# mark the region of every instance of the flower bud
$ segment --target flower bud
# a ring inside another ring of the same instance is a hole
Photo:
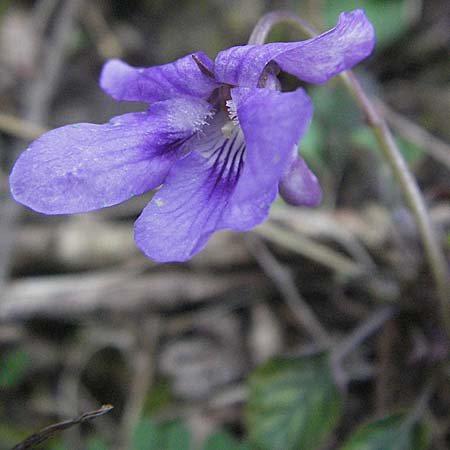
[[[280,180],[279,185],[279,192],[282,198],[288,203],[295,206],[314,206],[321,202],[322,192],[317,177],[312,173],[303,159],[296,155],[288,168]]]

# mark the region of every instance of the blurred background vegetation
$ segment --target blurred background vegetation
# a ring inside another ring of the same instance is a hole
[[[357,75],[392,128],[399,145],[424,194],[433,223],[448,260],[450,255],[450,97],[449,82],[450,3],[445,0],[95,0],[0,0],[0,450],[9,449],[35,431],[109,403],[114,405],[112,412],[55,435],[39,448],[54,450],[233,450],[238,449],[445,450],[450,448],[450,372],[448,338],[444,332],[433,285],[413,221],[362,115],[336,78],[322,86],[305,85],[316,107],[313,122],[299,149],[321,180],[325,197],[320,207],[313,209],[292,208],[276,200],[268,221],[249,233],[218,232],[201,253],[185,264],[157,264],[142,257],[132,241],[132,223],[152,194],[144,195],[122,205],[93,213],[59,217],[44,217],[13,203],[8,194],[7,175],[18,152],[48,128],[76,121],[103,122],[120,113],[142,109],[142,105],[114,102],[96,84],[103,61],[115,56],[135,65],[149,66],[168,62],[199,49],[213,57],[220,49],[244,43],[261,14],[281,7],[302,15],[323,30],[333,25],[340,11],[362,6],[376,27],[377,45],[374,54],[356,68]],[[280,25],[271,32],[270,40],[295,40],[303,38],[298,31]],[[282,74],[283,89],[295,88],[299,81]]]

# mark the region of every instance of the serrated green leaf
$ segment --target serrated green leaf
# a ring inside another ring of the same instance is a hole
[[[246,444],[242,443],[238,441],[228,433],[223,431],[219,431],[210,435],[206,440],[203,447],[203,450],[251,450],[251,447]]]
[[[428,448],[428,440],[426,431],[423,425],[408,421],[407,415],[403,413],[397,413],[378,419],[371,421],[360,427],[340,450],[425,450]]]
[[[341,405],[341,397],[333,380],[329,364],[328,354],[322,354],[305,357],[279,357],[273,359],[256,370],[251,376],[249,382],[249,397],[245,412],[250,441],[262,449],[275,450],[310,450],[317,447],[333,428],[339,416]]]
[[[29,365],[29,356],[24,350],[11,350],[0,356],[0,388],[10,388],[20,383],[22,380],[26,372]]]

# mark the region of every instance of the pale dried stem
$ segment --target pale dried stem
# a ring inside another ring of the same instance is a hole
[[[153,381],[155,370],[153,362],[153,357],[159,335],[160,322],[158,317],[154,316],[145,316],[138,326],[137,333],[137,345],[128,356],[130,368],[132,372],[132,378],[130,383],[128,396],[122,416],[119,433],[119,441],[123,445],[118,448],[131,448],[133,431],[136,424],[142,415],[149,390]]]
[[[350,70],[341,74],[342,79],[350,92],[366,115],[367,120],[372,130],[402,192],[406,203],[414,217],[420,238],[422,242],[427,260],[436,286],[436,292],[440,302],[441,314],[441,319],[449,337],[450,337],[450,279],[446,259],[434,230],[421,192],[398,147],[386,122],[378,113],[365,93],[358,80]]]
[[[361,267],[351,259],[339,252],[334,250],[327,246],[297,232],[285,229],[270,222],[267,222],[256,228],[255,232],[267,239],[279,245],[283,246],[328,268],[344,278],[353,278],[361,276],[365,274],[365,269]]]
[[[397,311],[395,307],[391,306],[383,307],[376,311],[365,321],[354,330],[333,350],[333,360],[339,363],[368,337],[376,331],[385,323],[393,317]]]
[[[343,360],[356,348],[364,341],[381,327],[397,313],[396,307],[391,306],[381,308],[374,313],[366,320],[348,335],[332,352],[331,357],[331,362],[337,383],[343,388],[347,385],[348,379],[342,367]]]
[[[236,290],[249,289],[254,290],[255,294],[267,291],[267,284],[261,274],[251,273],[216,275],[199,273],[191,274],[179,270],[143,275],[137,275],[122,268],[110,272],[81,274],[76,277],[67,275],[31,278],[17,281],[6,286],[0,297],[0,324],[41,316],[56,318],[70,317],[71,319],[83,317],[99,310],[124,314],[136,311],[149,311],[168,310],[182,304],[193,304],[220,297]]]
[[[416,144],[433,159],[450,169],[450,146],[444,141],[431,134],[427,130],[395,111],[389,106],[379,99],[375,99],[375,103],[378,109],[395,131],[405,139]]]
[[[312,309],[300,294],[295,284],[292,274],[288,268],[283,266],[268,249],[265,245],[263,241],[253,234],[246,237],[246,243],[248,248],[264,271],[276,285],[286,302],[286,303],[302,326],[318,344],[320,346],[327,347],[332,340]]]
[[[271,29],[276,25],[282,23],[286,23],[298,28],[307,35],[314,36],[319,32],[305,20],[289,11],[278,10],[266,14],[260,18],[253,30],[248,41],[248,44],[263,44],[266,40]]]
[[[0,113],[0,131],[1,131],[17,138],[25,140],[30,140],[38,138],[41,135],[47,130],[43,127],[32,122],[15,116],[7,113]]]
[[[415,424],[421,420],[428,408],[436,388],[436,377],[432,376],[426,383],[415,404],[414,407],[408,416],[406,420],[411,425]]]
[[[85,25],[88,32],[90,34],[100,56],[105,59],[112,58],[119,58],[123,55],[124,50],[118,38],[110,26],[101,9],[99,4],[93,2],[87,4],[81,14],[81,19]]]
[[[37,35],[41,41],[40,62],[36,76],[24,90],[23,102],[24,116],[25,120],[38,126],[46,123],[49,113],[51,101],[55,92],[70,43],[73,38],[73,31],[77,15],[84,0],[65,0],[60,6],[59,13],[56,17],[53,32],[46,46],[43,45],[43,26],[41,22],[44,16],[49,22],[53,11],[58,3],[48,0],[41,3],[42,7],[36,9],[35,28]],[[18,205],[10,198],[9,193],[5,193],[4,199],[1,198],[3,193],[0,193],[0,234],[4,238],[0,240],[0,285],[4,283],[9,271],[10,256],[15,238],[14,222],[18,219],[21,210]],[[24,145],[20,140],[13,152],[12,157],[14,158]],[[46,20],[45,25],[49,25]]]

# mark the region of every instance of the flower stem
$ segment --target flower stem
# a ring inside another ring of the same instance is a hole
[[[340,75],[347,88],[366,115],[368,123],[372,130],[402,192],[406,202],[415,219],[416,224],[434,280],[438,297],[440,301],[441,317],[449,338],[450,336],[450,281],[446,260],[435,233],[421,192],[398,147],[386,122],[374,107],[355,76],[351,71],[346,71]]]
[[[442,322],[447,332],[448,337],[450,337],[450,277],[445,256],[440,246],[432,225],[424,200],[419,188],[400,151],[386,122],[373,105],[358,80],[352,72],[348,70],[340,74],[341,79],[361,109],[365,113],[367,121],[372,130],[385,158],[388,163],[401,190],[406,203],[414,217],[420,238],[424,248],[426,258],[436,286],[436,291],[440,304]],[[249,39],[249,44],[263,44],[272,28],[277,24],[286,23],[295,27],[309,37],[313,37],[318,34],[317,30],[306,21],[295,14],[288,11],[274,11],[263,16],[256,25]]]
[[[278,10],[266,14],[259,19],[252,32],[248,41],[248,44],[263,44],[266,40],[271,29],[277,24],[284,23],[291,25],[301,30],[306,35],[310,37],[314,36],[319,33],[314,27],[305,20],[289,11]]]

